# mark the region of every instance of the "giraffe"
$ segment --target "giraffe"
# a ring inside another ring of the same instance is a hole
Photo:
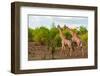
[[[65,28],[71,33],[72,37],[72,42],[75,42],[77,44],[77,48],[81,48],[82,53],[82,57],[84,54],[82,46],[82,42],[80,38],[79,37],[76,32],[72,31],[72,29],[71,29],[65,25],[64,24],[64,28]]]
[[[65,37],[63,32],[62,31],[61,27],[58,25],[57,27],[59,31],[61,40],[62,48],[62,50],[64,50],[66,45],[67,45],[70,51],[70,57],[72,53],[72,45],[70,40],[69,40]]]

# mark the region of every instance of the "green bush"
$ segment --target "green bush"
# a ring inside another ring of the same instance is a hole
[[[79,34],[84,34],[88,32],[86,28],[87,27],[81,26],[80,25]]]
[[[70,40],[72,36],[68,30],[64,29],[63,32],[66,38]]]
[[[53,27],[49,29],[45,27],[42,26],[38,28],[33,29],[31,28],[28,29],[28,40],[30,41],[39,42],[40,44],[47,45],[47,46],[55,48],[56,47],[60,47],[61,45],[61,40],[60,36],[59,31],[57,28],[57,26],[56,28],[53,23],[53,26]],[[73,29],[74,32],[76,32],[82,41],[83,42],[87,43],[88,41],[88,32],[86,28],[82,26],[80,26],[80,29]],[[62,27],[62,31],[67,39],[71,40],[72,36],[69,31],[63,28]]]
[[[33,40],[34,36],[33,37],[34,30],[32,28],[28,28],[28,41],[35,41]]]
[[[84,33],[86,34],[80,35],[80,37],[82,41],[87,43],[88,41],[88,33]]]
[[[54,39],[55,48],[56,47],[60,47],[61,45],[61,39],[59,35],[60,34],[57,34]]]
[[[49,38],[49,30],[45,27],[39,27],[41,28],[37,28],[35,29],[33,35],[34,33],[34,41],[37,42],[41,43],[42,44],[48,44]]]
[[[50,39],[53,39],[59,32],[57,28],[56,27],[52,27],[50,30]]]
[[[87,46],[88,42],[88,31],[86,27],[80,26],[80,28],[78,32],[80,39],[81,37],[82,42],[84,42]]]

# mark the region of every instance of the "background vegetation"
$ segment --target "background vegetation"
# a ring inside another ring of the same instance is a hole
[[[54,26],[54,24],[52,24],[52,28],[49,28],[51,29],[42,26],[34,29],[30,28],[28,28],[28,38],[29,42],[35,42],[41,45],[48,45],[46,46],[50,47],[54,49],[56,47],[60,47],[61,45],[61,40],[59,35],[59,31],[58,31],[57,27]],[[85,45],[89,44],[87,43],[88,41],[88,29],[87,31],[86,27],[80,26],[79,29],[75,29],[72,31],[75,31],[78,35],[82,41],[82,42],[86,44]],[[65,34],[66,38],[71,39],[72,36],[71,36],[70,32],[65,29],[63,29],[63,33]]]
[[[58,31],[57,26],[56,28],[53,22],[51,29],[50,27],[50,29],[43,26],[33,29],[32,28],[28,28],[28,41],[30,42],[34,42],[39,45],[43,45],[47,46],[50,51],[51,48],[52,52],[56,50],[57,48],[61,47],[61,39],[59,33],[59,29]],[[87,46],[88,42],[87,44],[88,40],[88,29],[87,31],[86,27],[81,26],[77,29],[73,29],[73,31],[77,33],[81,40],[84,45]],[[70,41],[72,37],[72,36],[68,30],[64,28],[62,28],[63,30],[62,29],[63,32],[67,39],[68,38]]]
[[[37,60],[52,59],[58,59],[73,58],[87,58],[88,56],[88,50],[87,52],[88,45],[87,47],[88,41],[88,31],[86,27],[80,26],[79,28],[71,30],[77,33],[81,40],[83,45],[84,54],[83,56],[80,50],[80,48],[76,48],[76,44],[74,42],[72,46],[73,46],[74,50],[72,53],[72,56],[69,55],[70,52],[67,46],[66,49],[63,51],[62,52],[61,45],[61,40],[58,28],[54,26],[56,25],[53,23],[52,22],[52,26],[53,27],[49,28],[43,26],[36,28],[32,29],[34,28],[28,28],[28,54],[29,52],[28,57],[28,59],[31,60]],[[72,36],[69,31],[65,28],[64,27],[60,29],[62,29],[62,31],[66,37],[67,39],[71,40]]]

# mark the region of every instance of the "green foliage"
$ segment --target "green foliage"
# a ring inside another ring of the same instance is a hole
[[[42,44],[48,44],[49,36],[49,30],[45,27],[39,27],[41,28],[37,28],[35,29],[33,35],[34,33],[34,41],[37,42],[41,43]]]
[[[86,33],[80,36],[81,40],[87,43],[88,41],[88,33]]]
[[[72,31],[77,33],[77,34],[81,31],[77,29],[73,29]]]
[[[80,29],[79,34],[84,34],[88,32],[86,28],[82,26],[80,26],[80,27],[79,31]]]
[[[64,29],[63,32],[67,39],[71,39],[72,36],[68,30]]]
[[[55,48],[56,47],[60,47],[61,45],[61,39],[59,35],[60,34],[57,34],[54,39]]]
[[[85,27],[81,26],[80,27],[80,28],[78,32],[80,39],[81,37],[82,42],[84,42],[87,46],[88,42],[88,31]]]
[[[50,30],[50,39],[53,39],[59,32],[57,28],[56,27],[52,27]]]
[[[61,42],[58,40],[58,37],[56,36],[57,35],[59,34],[59,32],[57,28],[54,26],[54,23],[52,24],[52,28],[50,29],[50,33],[49,33],[49,47],[51,47],[54,52],[56,46],[57,47],[58,46],[58,42]],[[60,38],[60,37],[59,38]]]
[[[33,40],[34,36],[33,37],[34,30],[32,28],[28,28],[28,40],[31,41],[35,41]]]
[[[28,29],[28,40],[31,41],[37,42],[43,45],[48,45],[46,46],[53,48],[51,49],[55,49],[55,47],[60,47],[61,45],[61,40],[58,28],[54,26],[56,25],[53,23],[52,24],[52,28],[48,29],[48,28],[42,26],[38,28],[33,29],[31,28]],[[88,39],[88,32],[86,28],[82,26],[80,26],[80,29],[73,29],[74,32],[76,32],[82,41],[83,43],[84,41],[87,45]],[[62,32],[63,32],[67,39],[71,40],[72,36],[68,30],[63,28],[62,27]]]

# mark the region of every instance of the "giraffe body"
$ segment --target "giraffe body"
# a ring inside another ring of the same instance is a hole
[[[84,55],[82,46],[82,42],[80,38],[78,37],[77,33],[72,31],[72,29],[71,29],[66,26],[64,26],[68,31],[69,29],[70,34],[71,32],[72,38],[72,42],[75,42],[77,44],[77,48],[81,48],[82,54],[83,55]]]
[[[66,39],[62,39],[62,49],[64,50],[66,45],[67,46],[69,47],[67,48],[72,48],[71,43],[71,41]]]
[[[71,41],[66,38],[63,33],[62,30],[58,24],[58,28],[60,35],[62,47],[62,50],[65,50],[65,48],[67,45],[70,51],[70,57],[71,55],[72,51],[71,53],[72,49]]]
[[[82,47],[82,43],[79,37],[75,34],[76,35],[72,35],[72,40],[74,43],[75,41],[78,47]]]

